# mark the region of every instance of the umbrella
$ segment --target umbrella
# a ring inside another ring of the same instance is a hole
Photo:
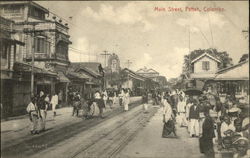
[[[203,92],[201,90],[195,89],[188,89],[183,92],[187,95],[192,95],[190,96],[197,95],[201,95]]]

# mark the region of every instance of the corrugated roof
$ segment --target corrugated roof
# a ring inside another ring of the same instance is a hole
[[[217,75],[215,76],[215,80],[249,80],[249,60],[245,61],[236,65],[232,66],[228,68],[226,68],[217,72]]]
[[[78,70],[79,68],[83,69],[91,74],[95,76],[102,76],[100,72],[99,71],[99,65],[101,65],[100,63],[94,62],[75,62],[71,63],[71,67],[75,70]]]

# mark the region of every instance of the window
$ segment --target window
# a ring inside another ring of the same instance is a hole
[[[49,51],[50,45],[48,41],[46,41],[46,38],[44,38],[36,37],[35,40],[35,53],[42,53],[46,54],[50,52]]]
[[[30,10],[30,16],[32,16],[39,19],[45,19],[45,13],[43,11],[33,7],[31,7]]]
[[[56,53],[57,57],[65,59],[67,58],[68,50],[68,45],[67,44],[63,42],[59,42],[56,47]]]
[[[0,50],[1,54],[1,58],[3,59],[7,59],[8,51],[8,49],[9,45],[3,42],[2,41],[0,47],[1,45],[0,49],[1,48]]]
[[[5,7],[4,9],[4,13],[9,13],[7,14],[14,13],[21,13],[21,6],[11,6],[9,7]]]
[[[203,61],[202,64],[202,70],[204,70],[208,71],[210,68],[209,61]]]

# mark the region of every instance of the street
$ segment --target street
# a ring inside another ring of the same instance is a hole
[[[176,124],[178,138],[162,138],[161,135],[163,125],[162,120],[162,109],[158,106],[153,106],[150,104],[148,113],[144,113],[142,105],[136,104],[131,106],[129,112],[122,112],[122,109],[118,107],[113,113],[106,113],[106,119],[96,119],[80,121],[76,123],[69,122],[68,126],[63,125],[54,127],[56,130],[51,129],[51,132],[48,131],[37,136],[32,136],[30,135],[20,139],[19,143],[11,146],[6,146],[2,153],[3,157],[22,157],[43,158],[41,157],[51,158],[56,156],[62,158],[99,157],[165,157],[170,154],[172,158],[187,157],[193,157],[202,158],[202,154],[200,154],[198,140],[197,138],[190,138],[187,132],[186,128],[180,128]]]

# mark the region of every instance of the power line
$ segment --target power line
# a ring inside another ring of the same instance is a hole
[[[212,47],[214,47],[214,43],[213,34],[211,26],[210,17],[208,12],[207,16],[208,14],[208,19],[210,31],[212,40]]]

